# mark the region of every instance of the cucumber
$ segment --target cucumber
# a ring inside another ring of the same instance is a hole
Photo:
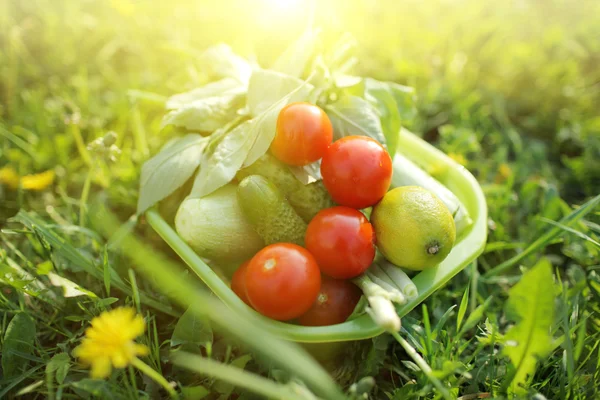
[[[294,175],[286,165],[267,152],[255,162],[249,166],[238,171],[236,176],[240,180],[251,175],[259,175],[264,177],[275,184],[303,220],[307,223],[321,210],[325,208],[332,207],[334,204],[332,200],[321,181],[315,182],[305,185],[299,180]]]
[[[276,186],[264,177],[257,175],[250,175],[241,181],[237,190],[238,199],[243,213],[259,235],[267,245],[280,242],[292,243],[303,245],[307,225],[290,204]]]

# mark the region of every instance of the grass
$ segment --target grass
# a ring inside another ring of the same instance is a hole
[[[205,46],[222,41],[266,64],[303,30],[305,11],[289,12],[259,1],[252,9],[235,0],[220,2],[177,0],[169,2],[32,0],[24,2],[0,1],[0,168],[10,165],[23,175],[53,170],[57,179],[44,191],[16,191],[0,185],[0,340],[4,369],[0,378],[0,398],[96,398],[125,399],[169,397],[151,379],[131,369],[117,370],[105,381],[92,380],[70,355],[93,316],[118,305],[133,305],[146,317],[147,331],[140,341],[152,350],[143,361],[179,388],[186,398],[254,398],[252,392],[310,398],[309,389],[327,399],[340,395],[329,378],[298,346],[274,342],[258,333],[244,336],[244,320],[237,324],[212,300],[143,220],[134,218],[141,164],[169,139],[170,130],[160,130],[164,97],[195,87],[211,78],[197,67],[196,57]],[[520,397],[587,399],[600,395],[600,209],[597,205],[600,188],[600,69],[600,5],[593,0],[502,3],[470,0],[426,2],[371,2],[357,0],[320,2],[314,23],[326,23],[329,32],[350,31],[357,39],[358,73],[417,87],[419,115],[404,124],[472,170],[484,189],[489,207],[489,240],[483,256],[403,320],[402,344],[387,335],[349,346],[342,360],[327,366],[349,397],[366,392],[376,399],[439,398],[430,374],[443,383],[450,396],[465,399],[506,397],[513,366],[503,352],[503,338],[513,324],[504,308],[510,289],[542,258],[552,262],[555,297],[551,349],[539,360]],[[172,336],[190,298],[197,299],[191,312],[203,326],[176,348],[181,357],[171,359]],[[110,131],[117,132],[120,154],[114,162],[85,146]],[[17,315],[27,315],[18,351],[10,342],[7,328]],[[100,203],[124,224],[116,235],[96,218]],[[165,287],[160,267],[169,265],[168,275],[188,285]],[[433,369],[426,374],[412,361],[411,348]],[[16,360],[17,374],[5,365],[4,357]],[[230,366],[246,369],[229,375]]]

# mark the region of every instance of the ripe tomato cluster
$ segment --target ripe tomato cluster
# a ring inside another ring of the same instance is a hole
[[[375,236],[373,227],[360,209],[371,207],[381,200],[389,188],[392,175],[392,159],[382,145],[375,140],[362,136],[347,136],[332,143],[333,133],[332,125],[326,113],[316,105],[305,103],[292,103],[282,109],[278,117],[276,133],[270,149],[273,155],[283,162],[295,166],[303,166],[321,159],[321,173],[325,187],[337,205],[320,211],[308,224],[305,239],[305,248],[295,244],[277,243],[265,247],[236,271],[232,280],[232,290],[245,302],[263,315],[282,321],[297,319],[300,324],[309,326],[330,325],[345,321],[353,311],[361,296],[361,291],[349,280],[362,274],[372,263],[375,256]]]

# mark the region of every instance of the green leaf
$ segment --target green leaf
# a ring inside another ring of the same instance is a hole
[[[192,197],[198,198],[208,195],[231,181],[240,168],[247,166],[253,163],[267,151],[275,135],[276,123],[279,112],[293,97],[300,101],[296,96],[307,84],[303,82],[303,84],[279,100],[262,113],[254,118],[246,121],[234,128],[229,132],[221,136],[213,151],[213,142],[209,146],[212,151],[206,151],[202,159],[200,171],[194,182],[191,194]]]
[[[209,322],[210,321],[196,317],[190,307],[179,319],[172,334],[170,343],[172,348],[173,347],[183,344],[195,344],[204,346],[208,343],[212,343],[213,339],[213,332]]]
[[[227,77],[217,81],[209,83],[203,86],[190,91],[174,95],[168,98],[166,102],[166,108],[172,110],[187,106],[192,103],[209,98],[217,97],[221,97],[225,95],[236,95],[245,93],[246,87],[237,80],[236,79]]]
[[[252,116],[256,116],[265,112],[278,101],[293,91],[294,93],[287,102],[291,102],[307,100],[309,96],[314,90],[314,86],[295,77],[271,70],[258,69],[253,72],[249,83],[247,97],[247,105]],[[316,102],[316,98],[311,98],[312,102]],[[296,92],[297,88],[302,88]]]
[[[378,113],[372,104],[361,98],[356,96],[344,96],[338,101],[326,107],[327,114],[331,120],[333,126],[335,139],[352,135],[361,135],[370,137],[378,141],[385,146],[386,143]]]
[[[203,132],[211,132],[219,129],[235,118],[237,112],[243,105],[244,96],[240,94],[223,94],[216,96],[203,98],[184,105],[170,112],[163,118],[162,127],[172,125],[185,128],[191,130]]]
[[[554,311],[554,284],[551,263],[546,259],[542,259],[531,269],[525,273],[520,281],[509,292],[509,297],[505,305],[505,311],[508,318],[516,322],[505,335],[503,354],[510,358],[513,369],[509,373],[505,382],[505,389],[510,385],[510,391],[519,394],[526,393],[524,386],[528,378],[534,374],[537,360],[547,356],[553,347],[551,333]]]
[[[199,386],[194,386],[182,387],[181,390],[184,400],[199,400],[204,398],[210,394],[210,391],[203,386],[197,385]]]
[[[87,296],[91,298],[97,298],[96,294],[61,276],[54,273],[49,273],[48,277],[52,285],[63,288],[63,295],[65,298],[83,296]]]
[[[469,316],[462,327],[458,334],[460,336],[475,326],[481,319],[484,315],[485,312],[491,303],[493,297],[491,296],[484,301],[484,303],[477,307]]]
[[[202,153],[207,143],[208,139],[197,134],[189,134],[166,147],[154,157],[144,163],[142,167],[140,183],[140,191],[137,208],[137,213],[140,214],[159,201],[165,198],[186,182],[192,175],[198,166],[202,157]]]
[[[227,44],[218,44],[207,49],[200,58],[202,63],[212,70],[213,73],[222,77],[230,77],[236,79],[239,83],[247,84],[251,74],[252,68],[247,60],[234,53],[232,49]]]
[[[469,297],[469,287],[468,285],[462,297],[459,309],[457,315],[457,322],[456,320],[457,331],[460,331],[461,325],[465,314],[467,309]]]
[[[302,34],[298,40],[297,40],[284,51],[273,64],[270,69],[279,72],[298,78],[302,77],[303,73],[307,67],[314,53],[319,36],[319,30],[309,29]]]
[[[52,262],[48,260],[47,260],[37,265],[36,270],[36,274],[41,275],[46,275],[51,271],[54,269]]]
[[[393,157],[396,152],[400,129],[402,125],[402,116],[408,116],[410,111],[414,110],[414,105],[411,98],[408,95],[410,89],[392,82],[383,82],[370,78],[365,78],[365,97],[378,111],[382,127],[387,142],[389,154]]]
[[[70,356],[66,353],[58,353],[52,357],[46,366],[46,373],[52,380],[56,375],[56,380],[59,384],[63,383],[66,376],[70,367]]]
[[[4,378],[11,378],[22,374],[27,368],[29,362],[18,354],[32,355],[34,349],[33,345],[36,334],[36,327],[35,322],[31,316],[24,312],[20,312],[13,317],[6,330],[4,337],[2,351],[2,358],[1,362]]]

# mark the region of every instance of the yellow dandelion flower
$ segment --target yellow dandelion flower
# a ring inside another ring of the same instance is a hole
[[[21,182],[23,189],[30,190],[43,190],[50,186],[54,182],[55,174],[53,170],[49,170],[41,173],[23,176],[21,179]]]
[[[13,189],[18,188],[20,180],[19,176],[15,170],[11,167],[4,167],[0,169],[0,184],[3,184]]]
[[[18,189],[19,185],[26,190],[43,190],[50,186],[54,182],[55,174],[53,170],[49,170],[38,174],[33,174],[20,177],[12,167],[5,167],[0,170],[0,184],[6,185],[14,190]]]
[[[80,345],[74,350],[74,355],[80,359],[83,364],[91,366],[91,378],[106,378],[113,368],[123,368],[135,361],[138,356],[148,354],[148,347],[135,343],[134,339],[144,333],[145,325],[143,318],[131,308],[119,308],[107,312],[103,312],[100,316],[93,319],[89,328],[85,331],[85,337]]]

